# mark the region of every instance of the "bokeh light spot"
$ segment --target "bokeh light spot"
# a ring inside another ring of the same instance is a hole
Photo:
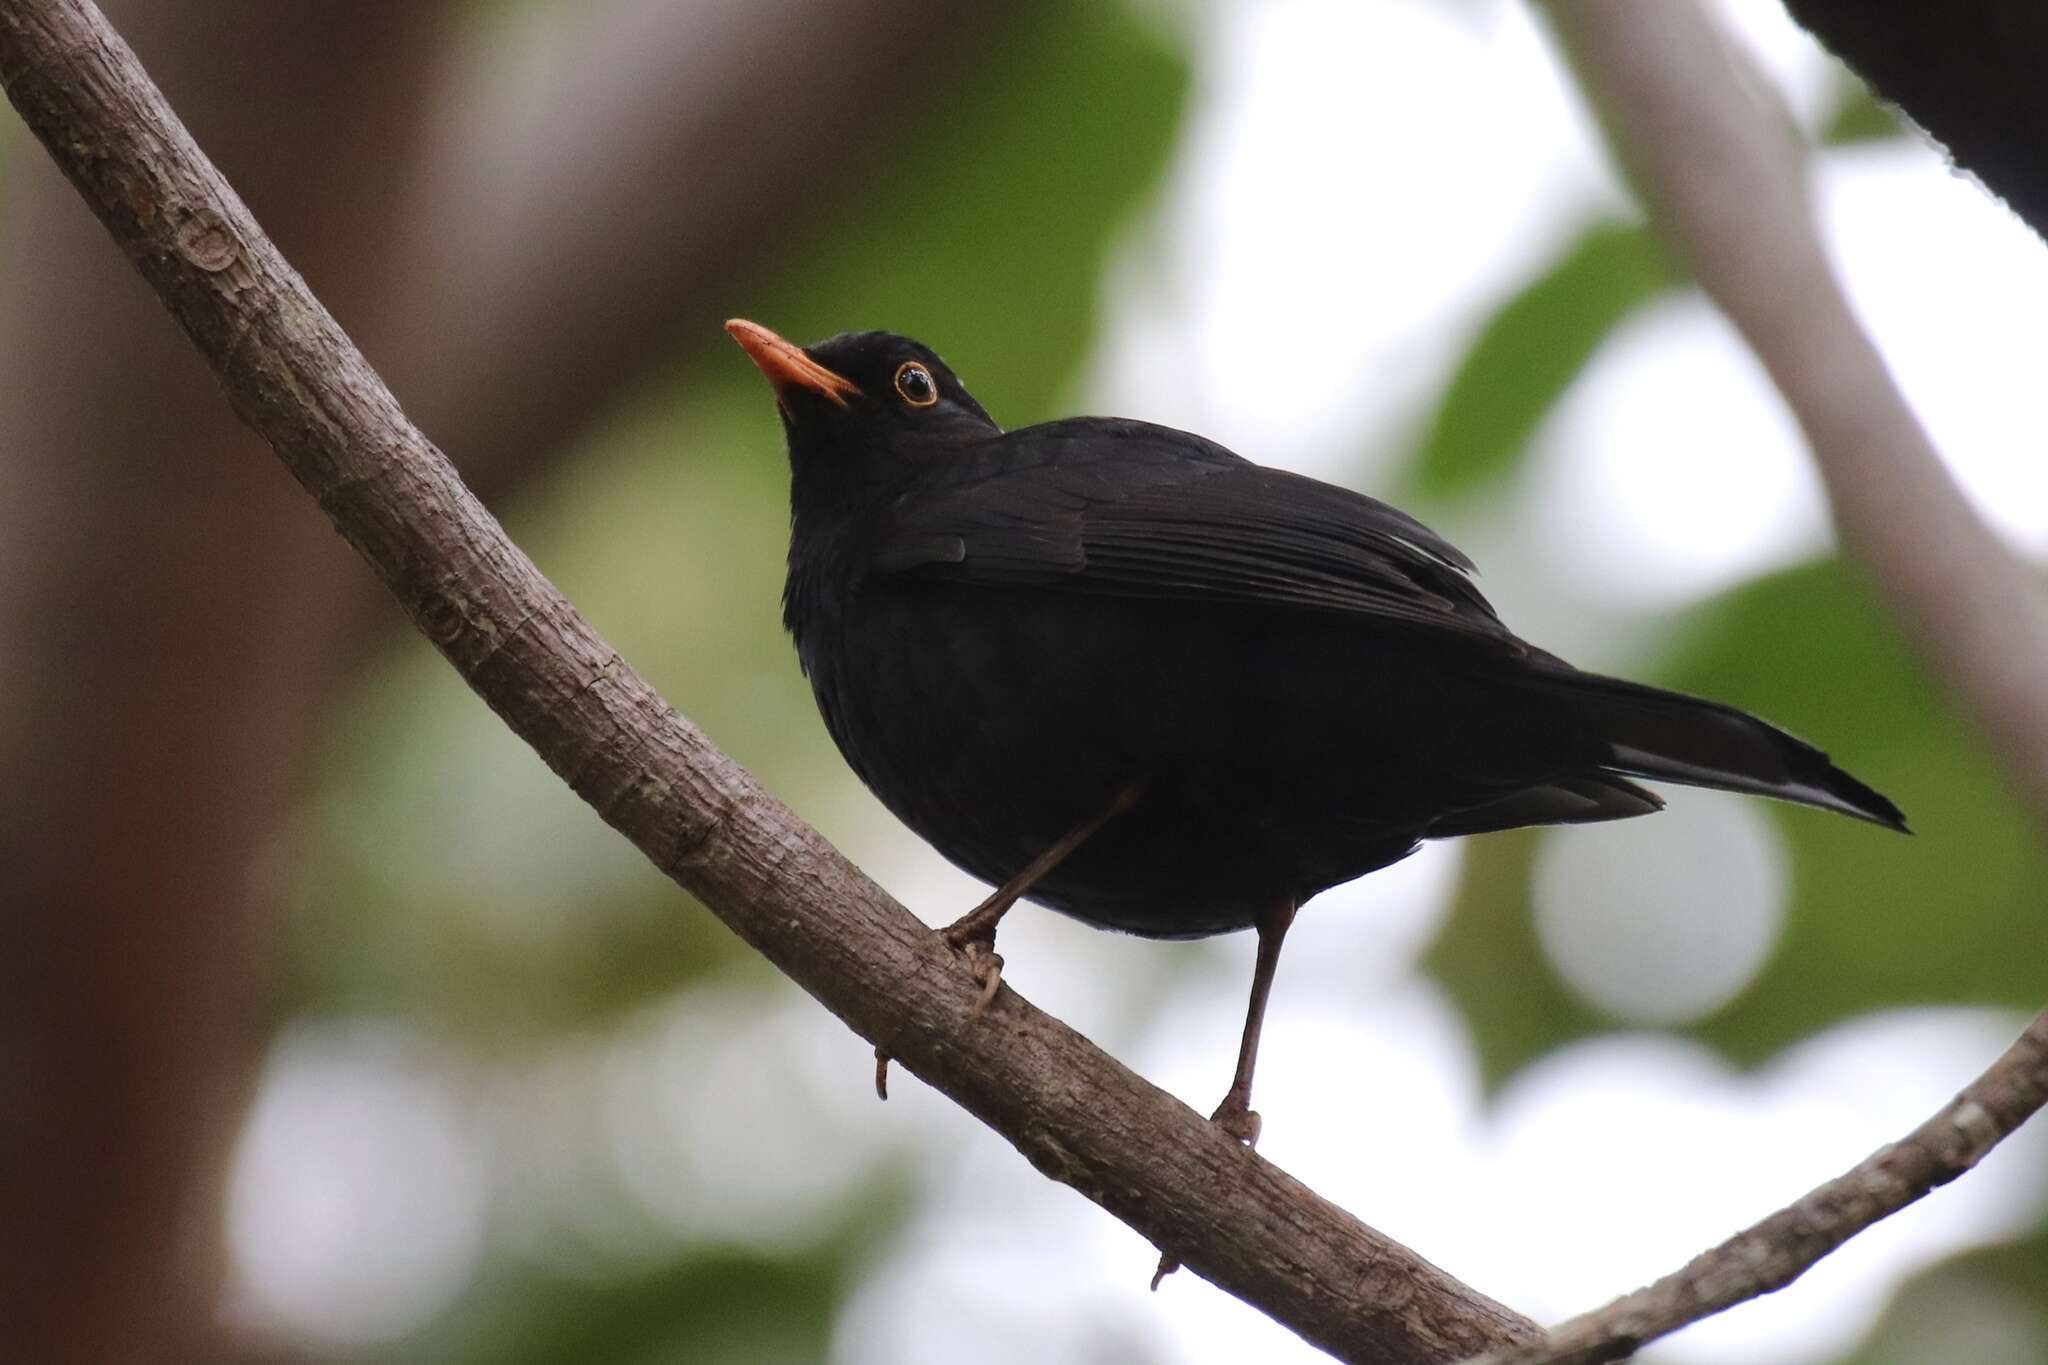
[[[422,1040],[391,1025],[359,1023],[302,1027],[285,1033],[272,1050],[252,1113],[233,1157],[226,1217],[235,1313],[289,1334],[337,1344],[378,1342],[402,1336],[447,1306],[467,1283],[479,1259],[486,1202],[484,1168],[445,1066]]]
[[[1733,998],[1759,971],[1778,935],[1788,892],[1786,855],[1776,830],[1758,807],[1724,794],[1667,791],[1671,810],[1625,824],[1557,829],[1546,834],[1537,856],[1532,889],[1539,940],[1550,962],[1575,992],[1597,1007],[1633,1022],[1667,1024],[1694,1020]]]

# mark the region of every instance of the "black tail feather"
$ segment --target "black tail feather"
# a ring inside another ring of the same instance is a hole
[[[1579,703],[1611,747],[1610,771],[1630,776],[1770,797],[1837,812],[1903,832],[1909,832],[1903,813],[1889,799],[1834,765],[1822,751],[1737,708],[1677,693],[1571,669],[1532,677],[1551,695],[1566,694]]]

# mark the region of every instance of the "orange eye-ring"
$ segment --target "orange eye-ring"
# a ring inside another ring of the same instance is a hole
[[[901,365],[895,373],[894,386],[899,395],[905,402],[914,407],[927,407],[936,403],[939,396],[938,386],[929,370],[919,362],[909,361]]]

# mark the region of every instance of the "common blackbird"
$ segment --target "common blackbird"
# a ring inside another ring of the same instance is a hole
[[[750,321],[726,326],[774,387],[792,466],[792,526],[783,614],[827,728],[854,771],[890,810],[955,864],[1000,889],[945,932],[992,996],[999,980],[995,925],[1020,896],[1100,926],[1157,938],[1192,938],[1255,927],[1260,941],[1235,1079],[1213,1118],[1246,1143],[1259,1131],[1250,1096],[1261,1021],[1283,937],[1298,907],[1316,893],[1407,857],[1422,841],[1522,826],[1594,822],[1650,814],[1663,803],[1633,777],[1775,797],[1906,830],[1900,810],[1806,743],[1724,704],[1581,671],[1510,633],[1471,581],[1467,556],[1403,512],[1349,490],[1253,463],[1200,436],[1138,421],[1080,417],[1004,432],[930,348],[889,332],[846,333],[803,349]]]

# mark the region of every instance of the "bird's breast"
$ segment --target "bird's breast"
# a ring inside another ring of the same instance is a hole
[[[909,575],[793,586],[793,630],[825,724],[850,766],[891,811],[954,863],[992,883],[1006,879],[1137,781],[1145,796],[1074,855],[1034,898],[1098,924],[1159,936],[1192,936],[1246,927],[1277,897],[1301,897],[1405,853],[1413,839],[1406,826],[1316,787],[1323,779],[1356,787],[1357,736],[1326,728],[1330,706],[1310,707],[1299,689],[1321,685],[1300,660],[1263,648],[1229,620],[1190,607],[1024,589],[996,590]]]

